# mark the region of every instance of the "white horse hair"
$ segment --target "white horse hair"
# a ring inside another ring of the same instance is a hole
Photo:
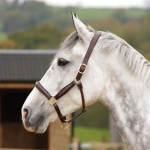
[[[87,70],[83,76],[82,81],[86,104],[89,105],[97,101],[99,101],[107,107],[114,119],[119,132],[128,149],[133,150],[150,150],[150,76],[150,64],[143,56],[122,39],[115,35],[109,32],[101,32],[101,36],[98,41],[90,58]],[[50,67],[40,81],[40,82],[51,95],[55,95],[61,89],[73,80],[78,72],[78,68],[82,61],[95,31],[90,27],[85,26],[78,18],[72,15],[76,31],[69,35],[61,45],[59,51],[56,55]],[[28,131],[43,133],[47,128],[50,122],[55,121],[58,117],[53,107],[49,105],[47,100],[35,87],[26,100],[22,108],[22,118],[24,126]],[[69,114],[82,107],[80,95],[76,87],[75,87],[59,100],[58,104],[63,115]]]

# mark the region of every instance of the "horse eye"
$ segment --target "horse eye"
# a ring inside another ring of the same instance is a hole
[[[58,60],[58,66],[64,66],[68,64],[69,62],[62,58],[61,58],[59,59]]]

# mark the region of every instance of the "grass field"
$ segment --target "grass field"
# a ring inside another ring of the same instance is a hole
[[[114,12],[118,10],[117,9],[113,9],[109,8],[110,9],[104,8],[106,9],[102,8],[96,8],[98,9],[94,8],[93,9],[91,8],[85,9],[81,8],[77,8],[76,11],[76,12],[80,18],[82,20],[89,21],[93,21],[102,19],[106,19],[111,18],[113,13],[116,13]],[[137,19],[142,17],[146,15],[147,11],[146,13],[146,10],[142,9],[125,9],[125,12],[128,17],[131,17]]]
[[[116,13],[117,9],[105,8],[90,8],[72,7],[65,7],[67,8],[59,7],[50,7],[50,8],[55,15],[54,16],[54,21],[58,22],[59,24],[63,23],[64,19],[67,25],[67,20],[68,22],[68,26],[72,26],[72,22],[70,21],[68,21],[68,18],[70,18],[70,12],[72,11],[76,13],[83,22],[92,22],[104,19],[108,19],[112,18],[113,14]],[[139,19],[145,16],[146,16],[147,12],[145,9],[135,9],[131,8],[133,9],[125,9],[125,16],[130,19],[134,20],[135,19]],[[6,40],[7,36],[2,30],[3,24],[0,20],[0,41]],[[57,16],[59,17],[56,17]],[[61,21],[58,21],[59,20]]]
[[[2,29],[2,23],[0,21],[0,41],[2,41],[6,39],[7,37],[7,35],[1,31]]]
[[[94,21],[103,19],[107,19],[111,18],[113,14],[117,11],[117,9],[107,8],[89,8],[73,7],[62,8],[60,7],[54,7],[52,8],[53,12],[53,13],[64,12],[61,15],[62,18],[68,17],[71,14],[68,14],[69,10],[70,12],[72,11],[78,15],[79,16],[81,20],[86,21]],[[121,9],[126,11],[125,12],[127,16],[127,17],[131,17],[133,19],[137,19],[142,17],[146,15],[147,13],[148,12],[144,9],[132,8],[128,8],[130,9]],[[65,10],[62,10],[63,9]]]
[[[94,9],[90,8],[92,9],[88,8],[90,9],[77,9],[77,12],[76,12],[80,18],[81,20],[85,20],[90,21],[88,20],[93,21],[103,19],[110,18],[114,11],[114,9],[99,9],[101,8],[97,9]]]
[[[100,141],[98,142],[103,141],[108,142],[110,138],[109,137],[109,130],[107,129],[103,129],[88,127],[82,127],[76,126],[74,130],[74,135],[78,138],[80,142],[96,141]]]
[[[6,39],[7,37],[7,35],[3,33],[0,32],[0,41],[2,41]]]

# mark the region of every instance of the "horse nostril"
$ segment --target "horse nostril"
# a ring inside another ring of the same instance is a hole
[[[24,108],[22,114],[22,120],[26,120],[29,116],[30,114],[30,110],[28,108]]]
[[[26,108],[24,108],[23,111],[27,113],[28,113],[28,109]]]

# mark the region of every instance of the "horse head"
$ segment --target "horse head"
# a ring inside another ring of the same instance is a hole
[[[88,27],[81,22],[76,15],[72,13],[72,19],[75,27],[75,31],[69,35],[61,45],[59,51],[55,56],[49,68],[43,77],[40,81],[40,85],[47,90],[45,91],[54,97],[54,102],[57,101],[54,96],[62,89],[67,85],[73,81],[78,73],[78,69],[81,64],[95,32],[91,27]],[[83,76],[81,80],[83,89],[79,91],[76,85],[60,98],[57,104],[63,115],[64,116],[73,112],[77,110],[82,107],[82,96],[79,92],[84,92],[85,106],[89,105],[97,101],[103,93],[105,77],[101,69],[96,66],[98,66],[97,62],[99,59],[97,56],[98,50],[98,46],[100,42],[100,37],[97,42],[93,48],[94,50],[89,60],[88,65],[86,68],[86,72]],[[58,117],[58,116],[53,106],[50,105],[46,97],[35,87],[31,92],[27,98],[22,108],[22,119],[24,126],[28,131],[33,132],[43,133],[47,128],[50,122],[55,121]]]

